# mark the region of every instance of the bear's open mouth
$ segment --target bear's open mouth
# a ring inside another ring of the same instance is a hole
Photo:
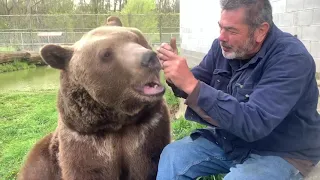
[[[165,90],[164,88],[159,81],[152,81],[150,82],[149,82],[137,88],[136,89],[141,93],[144,95],[151,96],[159,95],[163,94],[164,90]]]
[[[161,82],[157,82],[153,81],[153,82],[146,83],[143,88],[143,93],[146,95],[157,95],[163,93],[164,89],[164,87],[159,83]]]

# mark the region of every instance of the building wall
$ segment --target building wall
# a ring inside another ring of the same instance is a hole
[[[180,27],[181,49],[181,53],[186,57],[188,61],[188,65],[192,67],[198,63],[202,59],[204,55],[209,49],[212,43],[212,40],[216,38],[219,34],[218,24],[217,24],[220,17],[220,8],[218,0],[180,0]]]
[[[273,8],[274,21],[277,26],[284,31],[285,31],[297,36],[304,44],[313,57],[317,65],[317,72],[320,72],[320,0],[271,0]]]
[[[220,17],[220,8],[219,1],[215,0],[200,0],[196,1],[190,0],[182,0],[180,3],[180,16],[181,20],[180,23],[181,45],[181,53],[188,58],[188,63],[191,67],[198,63],[209,49],[213,39],[217,38],[219,34],[219,29],[217,22]],[[298,36],[297,37],[301,40],[312,55],[317,65],[317,72],[320,72],[320,0],[270,0],[273,8],[274,23],[282,30]]]

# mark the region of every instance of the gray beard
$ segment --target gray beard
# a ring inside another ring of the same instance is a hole
[[[253,39],[251,36],[245,43],[243,47],[238,49],[235,51],[229,52],[225,52],[222,47],[222,52],[223,56],[227,59],[246,59],[246,55],[247,56],[249,51],[253,48],[253,43],[254,45]]]

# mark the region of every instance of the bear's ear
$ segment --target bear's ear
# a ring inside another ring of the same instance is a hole
[[[62,47],[58,45],[55,45],[51,44],[49,45],[45,45],[42,49],[41,47],[40,54],[41,58],[49,65],[54,68],[58,69],[65,70],[69,62],[72,57],[73,53],[73,49],[68,47]]]
[[[148,49],[152,50],[152,47],[151,47],[143,34],[139,29],[131,27],[132,28],[128,28],[129,30],[137,35],[139,39],[139,42],[140,44]]]

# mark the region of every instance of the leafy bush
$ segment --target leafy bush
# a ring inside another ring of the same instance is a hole
[[[33,64],[29,64],[26,62],[21,61],[17,60],[14,61],[9,63],[0,64],[0,73],[9,72],[14,71],[27,69],[31,68],[35,68],[36,66]]]

